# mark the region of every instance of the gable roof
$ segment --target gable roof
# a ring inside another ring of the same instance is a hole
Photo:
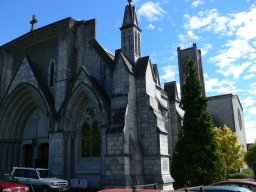
[[[96,39],[92,39],[90,42],[90,43],[95,49],[105,60],[109,65],[110,63],[112,68],[113,67],[114,61],[114,55],[105,49],[100,45]]]
[[[122,54],[121,49],[118,49],[117,51],[116,49],[114,62],[115,66],[116,64],[120,58],[121,60],[122,58],[123,63],[125,64],[126,68],[127,69],[129,73],[134,75],[135,73],[134,65],[131,63],[129,61],[126,57]]]
[[[47,102],[54,114],[56,114],[56,112],[54,106],[54,98],[51,94],[43,79],[40,75],[41,74],[37,68],[36,68],[34,63],[33,63],[28,55],[27,56],[26,55],[15,73],[7,90],[6,95],[10,93],[15,87],[21,83],[26,83],[33,84],[34,82],[34,86],[38,88],[43,94]],[[25,74],[25,78],[24,80],[19,78],[19,76],[24,73],[23,78]],[[21,69],[22,65],[25,65],[22,67],[24,67],[28,70],[25,71]],[[24,66],[26,65],[28,65],[28,67]],[[27,79],[26,77],[27,75]]]
[[[5,44],[0,47],[8,51],[16,52],[25,49],[41,42],[42,42],[58,37],[59,33],[59,31],[64,29],[65,28],[72,28],[83,24],[86,25],[90,24],[95,25],[95,19],[93,19],[85,21],[76,21],[72,18],[71,17],[67,17],[67,18],[61,20],[42,27],[29,32]]]
[[[136,67],[136,76],[141,76],[145,75],[148,63],[150,62],[150,57],[148,56],[144,57],[142,57],[137,60]]]

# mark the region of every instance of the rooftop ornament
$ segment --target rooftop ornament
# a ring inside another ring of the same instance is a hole
[[[36,30],[35,29],[35,25],[38,21],[35,15],[34,16],[33,14],[32,19],[30,22],[31,26],[31,30],[30,31]]]

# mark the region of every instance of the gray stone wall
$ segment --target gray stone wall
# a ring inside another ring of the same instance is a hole
[[[222,96],[208,97],[208,110],[214,122],[217,127],[223,127],[225,123],[232,131],[235,131],[234,117],[233,115],[232,96],[231,94],[229,95]]]
[[[14,70],[13,72],[13,54],[11,52],[1,51],[0,63],[1,67],[1,74],[0,80],[1,80],[0,93],[1,99],[4,96],[12,79],[15,72]]]
[[[49,134],[49,159],[50,159],[49,163],[49,167],[56,176],[61,176],[61,178],[64,174],[64,160],[63,162],[64,156],[64,136],[62,132],[55,132]]]
[[[245,131],[244,118],[243,113],[243,109],[239,100],[238,96],[234,95],[232,97],[233,108],[235,123],[235,132],[237,133],[239,140],[239,141],[243,146],[246,151],[247,148],[247,144]]]
[[[239,141],[244,147],[246,150],[246,138],[245,131],[243,114],[243,110],[239,100],[238,96],[232,95],[233,94],[229,94],[225,95],[222,95],[210,97],[208,97],[208,109],[211,116],[214,122],[217,127],[223,127],[225,123],[233,132],[236,132],[239,138]],[[241,117],[241,121],[239,124],[239,120],[238,109],[240,112]]]

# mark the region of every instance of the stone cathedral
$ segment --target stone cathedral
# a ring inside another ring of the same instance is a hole
[[[157,65],[152,63],[150,57],[141,55],[141,30],[137,19],[134,4],[129,0],[125,8],[122,26],[120,27],[121,37],[120,41],[121,47],[112,54],[97,41],[95,20],[76,21],[70,17],[37,29],[34,27],[37,20],[33,15],[31,31],[5,44],[0,47],[0,170],[11,171],[13,166],[42,167],[50,168],[54,174],[78,183],[87,183],[86,187],[130,187],[135,184],[158,183],[159,188],[171,189],[174,181],[170,174],[169,164],[173,146],[177,138],[182,112],[179,107],[177,98],[177,90],[175,82],[164,83],[164,88],[161,88]]]

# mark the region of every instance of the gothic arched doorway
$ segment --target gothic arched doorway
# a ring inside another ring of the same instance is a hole
[[[38,150],[38,157],[39,158],[35,159],[35,167],[46,168],[48,168],[49,151],[49,144],[47,143],[43,143],[39,145]]]
[[[30,144],[26,144],[28,145],[24,145],[24,159],[23,163],[24,162],[23,164],[25,167],[29,167],[33,166],[33,146]]]

